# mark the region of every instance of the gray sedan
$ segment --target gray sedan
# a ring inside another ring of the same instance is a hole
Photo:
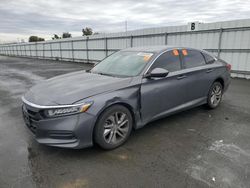
[[[25,122],[37,141],[42,144],[53,146],[69,148],[82,148],[92,146],[94,143],[105,149],[113,149],[123,144],[128,138],[132,130],[140,128],[150,122],[170,115],[174,113],[205,104],[210,108],[217,108],[221,101],[223,93],[227,90],[230,82],[230,65],[205,51],[189,48],[162,46],[154,46],[152,47],[145,47],[131,48],[119,51],[108,57],[99,63],[92,69],[88,71],[80,71],[55,77],[47,80],[31,88],[23,97],[23,105],[22,109]]]

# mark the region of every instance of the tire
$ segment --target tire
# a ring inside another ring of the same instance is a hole
[[[218,107],[221,102],[223,93],[223,88],[221,83],[219,82],[214,82],[210,88],[207,99],[207,105],[210,109],[214,109]]]
[[[99,145],[102,148],[108,150],[114,149],[120,146],[126,142],[131,134],[133,121],[132,116],[129,110],[125,107],[121,105],[113,105],[105,110],[100,116],[95,127],[94,134],[94,139],[95,143]]]

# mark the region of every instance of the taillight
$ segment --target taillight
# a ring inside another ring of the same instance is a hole
[[[231,71],[231,64],[227,64],[226,66],[228,71]]]

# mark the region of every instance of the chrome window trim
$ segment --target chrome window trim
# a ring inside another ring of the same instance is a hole
[[[181,48],[170,48],[172,49],[168,49],[162,52],[155,57],[155,59],[154,59],[146,70],[145,72],[144,70],[143,76],[145,76],[149,70],[158,58],[163,54],[167,52],[175,49],[179,50]],[[181,59],[180,62],[181,64]]]
[[[29,106],[39,109],[48,109],[63,108],[74,107],[83,105],[86,103],[79,104],[63,105],[50,105],[52,106],[48,105],[49,106],[44,105],[40,105],[32,103],[28,101],[23,97],[22,98],[23,103],[28,105]]]
[[[205,54],[212,57],[215,61],[218,61],[218,58],[211,53],[203,50],[200,52],[203,54]],[[206,60],[206,59],[205,58],[205,60]]]
[[[206,51],[202,50],[189,48],[181,47],[178,47],[174,48],[168,49],[164,51],[157,55],[153,61],[151,63],[146,70],[145,72],[144,70],[143,76],[145,76],[149,70],[158,58],[163,54],[167,52],[175,49],[180,50],[184,49],[191,50],[195,50],[200,52],[201,53],[205,53],[209,55],[215,59],[216,62],[218,59],[219,58],[217,58],[212,54]],[[181,61],[180,59],[180,63],[182,63]],[[178,71],[180,71],[179,69]],[[176,72],[175,70],[174,72]],[[181,69],[182,71],[182,68]]]

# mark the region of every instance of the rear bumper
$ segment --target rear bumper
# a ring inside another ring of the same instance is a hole
[[[54,118],[41,118],[39,110],[40,110],[26,104],[24,104],[22,109],[23,111],[23,115],[25,123],[28,128],[32,133],[37,142],[46,145],[67,148],[75,148],[75,149],[88,147],[93,145],[92,139],[92,135],[95,122],[95,116],[87,113],[76,114],[76,115],[65,116]]]

